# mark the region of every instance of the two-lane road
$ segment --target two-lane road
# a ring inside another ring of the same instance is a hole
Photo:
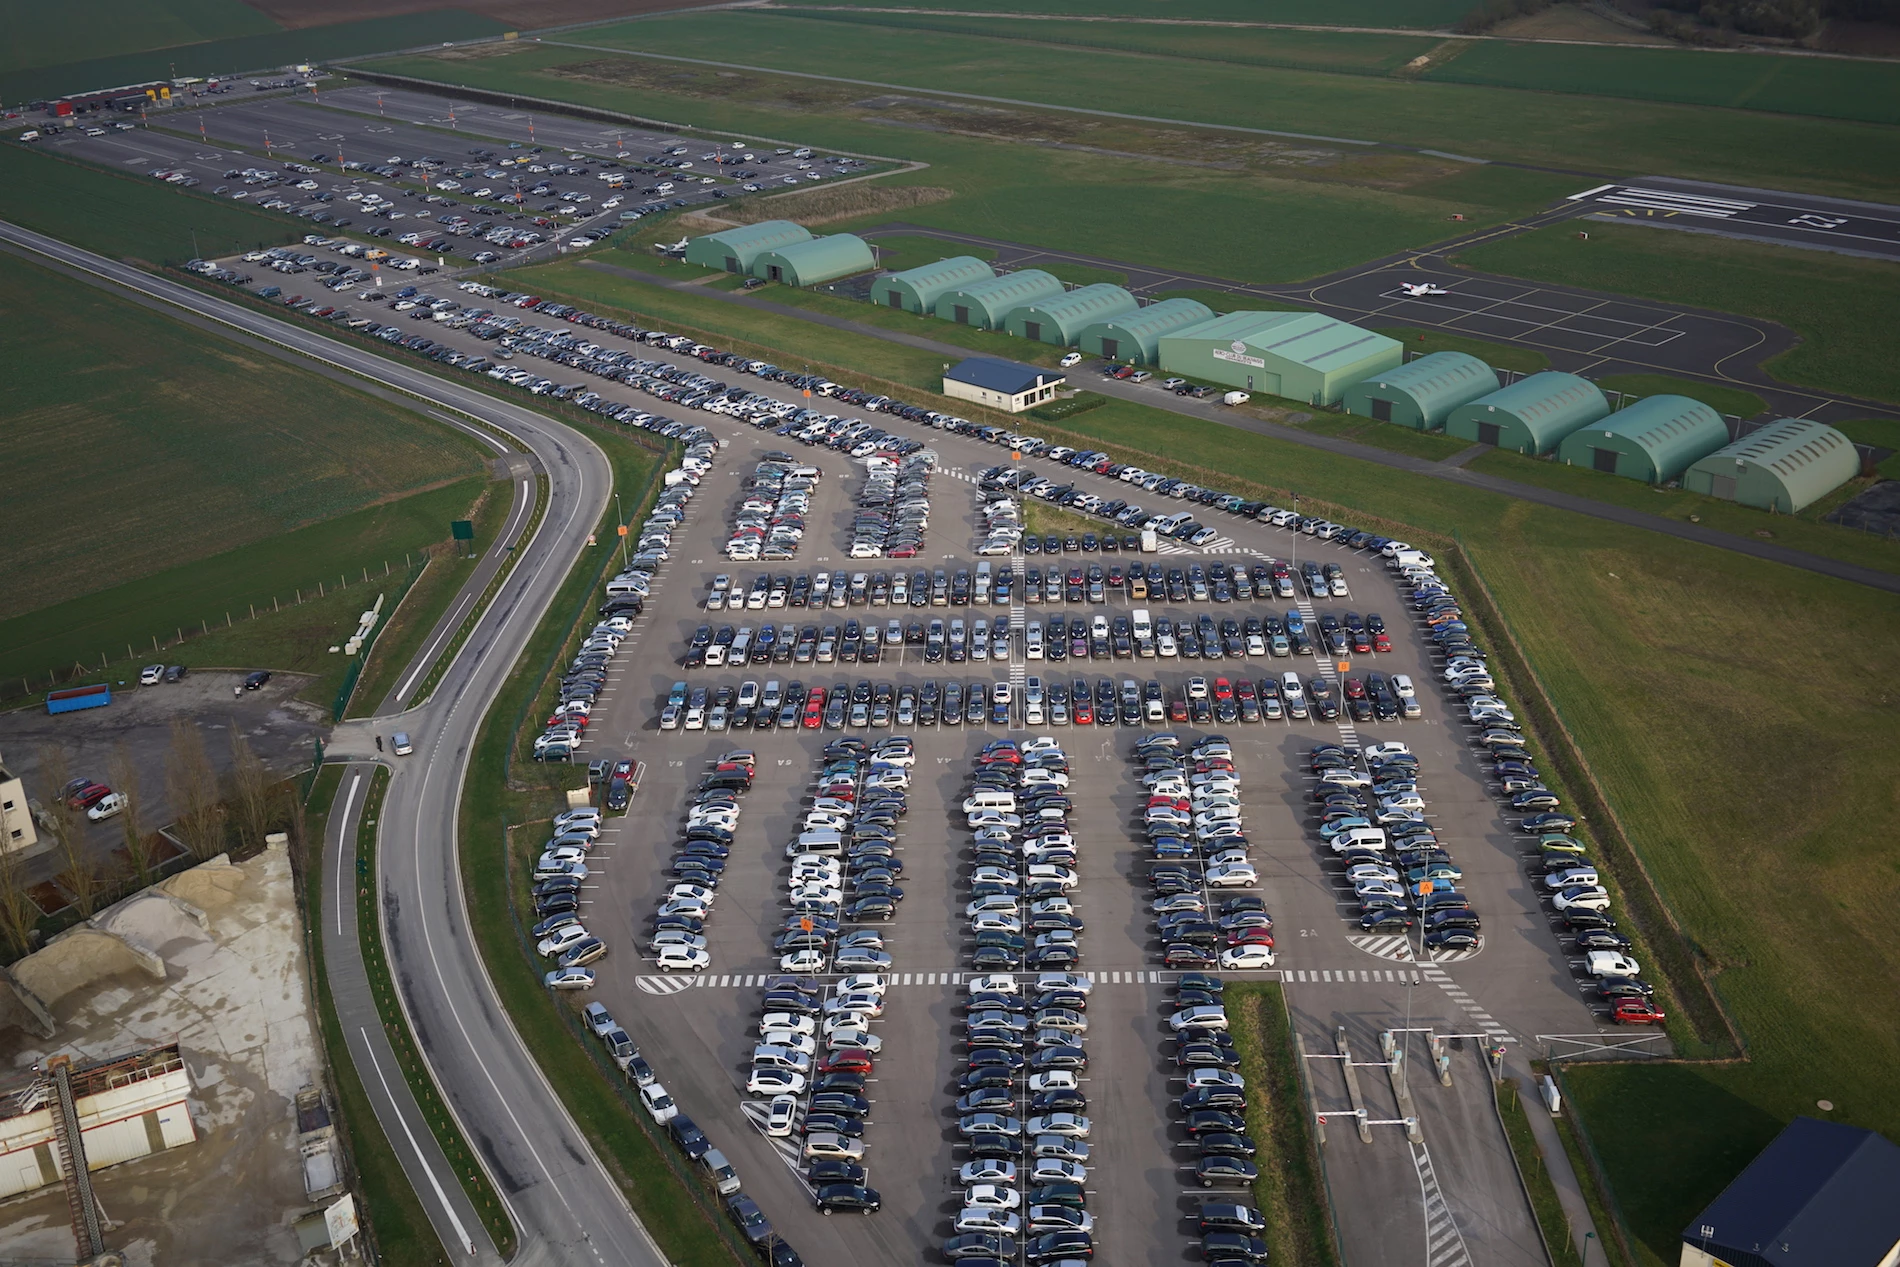
[[[603,453],[578,432],[530,410],[13,225],[0,223],[0,241],[36,254],[103,286],[161,303],[479,420],[514,437],[529,449],[549,478],[549,511],[521,551],[522,556],[427,704],[378,725],[410,732],[416,754],[390,764],[394,773],[379,822],[384,934],[405,1008],[441,1091],[505,1200],[522,1240],[516,1263],[625,1264],[658,1267],[665,1262],[521,1042],[494,991],[468,929],[458,867],[458,808],[471,748],[488,709],[611,497],[611,469]],[[420,1122],[389,1118],[392,1099],[378,1084],[397,1077],[392,1065],[357,1070],[377,1102],[384,1127],[443,1240],[457,1259],[496,1260],[451,1175],[428,1176],[423,1159],[435,1151]]]

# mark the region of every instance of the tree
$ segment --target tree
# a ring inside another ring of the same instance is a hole
[[[42,914],[27,891],[25,874],[16,853],[0,850],[0,939],[4,939],[5,957],[8,963],[31,950],[32,932]]]
[[[235,725],[232,731],[233,767],[230,778],[231,798],[242,842],[248,848],[260,848],[270,824],[270,776],[263,763]]]
[[[103,871],[89,846],[83,815],[62,796],[56,795],[47,809],[48,833],[65,866],[55,878],[68,893],[82,917],[90,918],[106,883]],[[54,744],[44,751],[41,762],[42,774],[50,788],[63,789],[70,779],[71,763],[64,745]]]
[[[123,846],[131,872],[141,887],[151,884],[152,874],[151,850],[146,840],[142,798],[137,769],[126,744],[122,741],[115,748],[109,767],[112,785],[125,799],[125,806],[118,817],[122,834]]]
[[[201,861],[215,856],[224,849],[224,828],[216,774],[208,759],[199,733],[190,722],[180,718],[172,723],[170,747],[166,759],[166,784],[177,831],[189,851]]]

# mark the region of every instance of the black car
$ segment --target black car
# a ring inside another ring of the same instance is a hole
[[[1033,1189],[1024,1201],[1025,1206],[1042,1205],[1060,1205],[1080,1210],[1085,1204],[1085,1194],[1081,1185],[1067,1182],[1043,1184]]]
[[[1241,1158],[1252,1158],[1257,1151],[1255,1143],[1248,1135],[1225,1132],[1208,1132],[1195,1137],[1195,1144],[1203,1156],[1227,1156]]]
[[[1069,1232],[1050,1232],[1032,1238],[1024,1248],[1025,1261],[1029,1263],[1051,1262],[1059,1259],[1090,1258],[1093,1254],[1093,1242],[1090,1234],[1077,1231]]]
[[[861,1165],[840,1159],[826,1159],[813,1162],[806,1174],[815,1188],[837,1184],[850,1185],[862,1185],[866,1172]]]
[[[683,1114],[678,1114],[667,1122],[667,1129],[681,1149],[692,1159],[696,1160],[711,1148],[710,1142],[705,1135],[690,1118]]]
[[[1268,1257],[1268,1250],[1264,1241],[1257,1237],[1234,1231],[1207,1231],[1202,1236],[1202,1257],[1210,1262],[1219,1259],[1235,1259],[1253,1262],[1266,1262]]]
[[[864,1186],[848,1184],[832,1184],[818,1189],[815,1195],[815,1205],[824,1215],[830,1215],[839,1210],[856,1211],[867,1214],[877,1211],[881,1205],[881,1197],[877,1191]]]
[[[1015,1258],[1017,1251],[1016,1240],[1011,1236],[993,1233],[966,1233],[946,1239],[941,1247],[944,1257],[953,1261],[963,1259],[980,1257],[1007,1261]]]
[[[750,1242],[756,1246],[764,1245],[774,1234],[769,1221],[753,1199],[741,1193],[728,1198],[726,1204],[729,1214]]]
[[[254,691],[260,689],[271,680],[271,672],[259,670],[248,674],[243,680],[243,689],[247,691]]]
[[[1265,1229],[1266,1221],[1260,1211],[1251,1206],[1222,1203],[1208,1203],[1201,1206],[1199,1212],[1199,1226],[1203,1234],[1218,1232],[1238,1232],[1249,1233]]]

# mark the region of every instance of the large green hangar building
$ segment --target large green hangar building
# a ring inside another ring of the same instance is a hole
[[[915,268],[889,274],[878,279],[874,286],[873,303],[925,316],[932,313],[939,298],[951,288],[995,278],[994,270],[989,263],[971,256],[958,256]]]
[[[1063,294],[1065,288],[1057,278],[1042,270],[1029,269],[954,286],[942,293],[934,306],[934,314],[940,318],[989,330],[1000,329],[1009,313],[1022,305]]]
[[[1718,412],[1704,403],[1679,395],[1661,394],[1642,399],[1627,408],[1570,433],[1559,445],[1559,457],[1566,465],[1586,465],[1598,471],[1658,484],[1672,480],[1696,460],[1722,447],[1728,440],[1727,428]]]
[[[1135,311],[1138,305],[1132,294],[1122,287],[1105,283],[1086,286],[1019,306],[1006,315],[1004,325],[1010,335],[1061,346],[1074,345],[1084,328],[1093,321]]]
[[[1205,304],[1186,298],[1174,298],[1095,321],[1082,329],[1074,344],[1085,353],[1136,364],[1157,363],[1161,336],[1210,320],[1215,314]]]
[[[1593,382],[1571,374],[1549,371],[1529,376],[1498,391],[1454,408],[1445,419],[1447,435],[1534,455],[1550,452],[1569,434],[1610,414],[1609,402]]]
[[[1403,346],[1397,341],[1313,312],[1240,312],[1229,313],[1158,337],[1158,358],[1161,368],[1172,373],[1327,406],[1336,402],[1350,384],[1402,364]]]
[[[810,286],[874,270],[876,266],[874,253],[863,239],[851,234],[838,234],[795,242],[761,251],[756,257],[750,271],[754,277],[798,287]]]
[[[768,220],[696,238],[688,243],[684,257],[687,262],[735,273],[751,273],[758,256],[767,251],[811,240],[812,236],[803,226],[785,220]]]
[[[1499,390],[1497,374],[1481,360],[1461,352],[1445,351],[1430,354],[1350,386],[1342,398],[1343,407],[1351,414],[1422,430],[1438,430],[1454,408]]]
[[[1860,455],[1851,441],[1837,429],[1814,420],[1785,418],[1776,421],[1695,461],[1683,474],[1682,485],[1689,491],[1731,500],[1761,509],[1793,514],[1860,474]]]

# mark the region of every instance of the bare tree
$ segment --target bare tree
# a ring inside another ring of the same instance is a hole
[[[152,877],[152,859],[144,828],[143,803],[137,768],[125,743],[121,741],[115,748],[109,767],[112,785],[125,799],[125,805],[119,816],[123,846],[132,875],[142,887],[150,884]]]
[[[201,860],[207,860],[224,850],[224,831],[217,776],[209,761],[197,728],[183,718],[172,722],[170,747],[166,762],[166,783],[178,832],[190,852]]]
[[[90,918],[105,884],[105,876],[90,848],[82,814],[62,795],[56,793],[47,808],[48,833],[65,866],[56,879],[64,887],[82,916]],[[69,780],[71,767],[68,753],[63,745],[55,744],[44,750],[41,763],[42,774],[50,788],[64,789]]]
[[[230,777],[231,799],[242,841],[247,848],[260,848],[269,827],[271,814],[269,774],[262,761],[234,723],[232,733],[233,770]]]
[[[0,850],[0,939],[4,940],[6,958],[9,962],[31,949],[31,933],[42,914],[27,891],[25,874],[16,853]]]

